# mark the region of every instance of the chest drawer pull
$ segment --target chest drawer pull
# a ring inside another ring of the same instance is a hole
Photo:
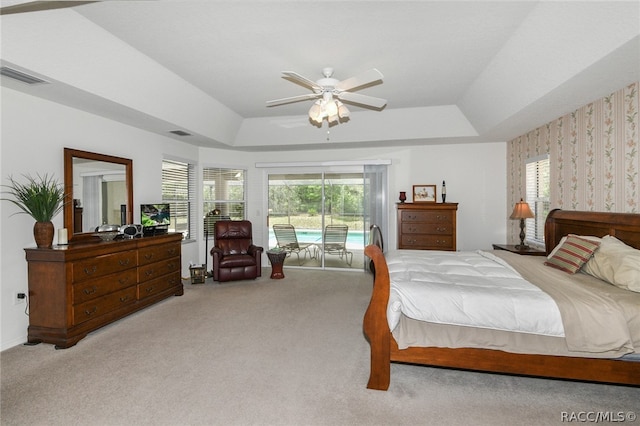
[[[150,269],[150,270],[145,271],[145,275],[148,276],[150,276],[154,274],[154,270]]]
[[[84,270],[84,271],[86,275],[90,275],[94,274],[97,270],[97,266],[93,265],[95,266],[93,266],[89,268],[85,267]]]
[[[90,295],[95,293],[97,291],[97,287],[95,285],[90,288],[86,288],[82,291],[87,295]]]
[[[122,285],[123,285],[129,281],[129,278],[127,277],[122,277],[118,279],[118,282]]]
[[[128,257],[127,259],[123,259],[119,260],[119,264],[122,266],[126,266],[129,265],[130,261],[130,260]]]
[[[125,302],[129,300],[131,298],[128,296],[129,295],[125,296],[119,298],[120,302],[124,303]]]
[[[84,311],[87,316],[90,316],[97,312],[97,306],[94,306],[93,309]]]
[[[173,256],[173,254],[174,256],[177,252],[176,248],[171,248],[167,250],[168,253]]]
[[[144,290],[148,293],[150,293],[154,291],[155,289],[155,287],[151,286],[153,287],[148,287]]]

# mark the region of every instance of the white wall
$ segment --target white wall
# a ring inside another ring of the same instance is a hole
[[[440,201],[441,181],[446,180],[447,190],[447,202],[458,202],[458,250],[491,249],[491,243],[506,242],[505,218],[506,204],[506,143],[436,145],[361,149],[334,149],[307,151],[281,151],[250,153],[213,149],[201,149],[199,157],[201,164],[240,167],[244,164],[248,169],[248,195],[247,218],[255,224],[263,224],[261,235],[254,231],[254,238],[258,244],[267,245],[266,213],[263,195],[266,189],[265,169],[255,169],[255,162],[285,162],[390,159],[392,163],[389,170],[390,216],[388,248],[396,248],[396,211],[395,207],[400,191],[406,191],[411,202],[412,185],[417,184],[438,184],[438,201]]]
[[[227,167],[239,167],[248,169],[247,218],[256,224],[266,223],[264,192],[264,170],[255,168],[255,162],[319,161],[376,159],[391,159],[389,179],[391,204],[388,247],[394,247],[396,238],[395,205],[399,191],[411,192],[413,184],[440,184],[444,179],[447,183],[447,201],[458,202],[458,249],[463,250],[490,248],[491,242],[506,242],[506,144],[501,142],[485,144],[466,144],[366,149],[335,149],[330,144],[327,150],[260,152],[252,153],[196,147],[5,88],[2,89],[0,156],[0,176],[4,186],[9,175],[17,177],[24,173],[50,173],[63,180],[63,148],[68,147],[119,156],[133,159],[134,183],[134,218],[139,217],[139,204],[160,201],[161,162],[164,155],[191,161],[199,161],[200,166],[220,165]],[[32,231],[33,220],[25,215],[11,215],[17,210],[7,202],[0,202],[0,350],[25,342],[28,323],[24,304],[14,305],[14,293],[27,291],[27,268],[23,248],[34,246]],[[188,261],[205,262],[204,243],[200,238],[198,243],[183,244],[182,276],[188,276]],[[266,228],[262,226],[262,232],[256,232],[255,239],[258,244],[266,246]],[[57,229],[62,227],[62,215],[58,215],[53,222]]]

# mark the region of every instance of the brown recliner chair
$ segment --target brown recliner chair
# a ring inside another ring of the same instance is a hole
[[[263,247],[253,245],[252,238],[252,225],[250,221],[228,221],[224,220],[215,222],[214,229],[215,245],[210,252],[213,258],[213,279],[220,282],[238,280],[254,279],[261,276],[261,256],[263,251]]]

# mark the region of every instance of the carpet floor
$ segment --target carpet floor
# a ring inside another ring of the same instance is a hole
[[[366,273],[285,269],[286,279],[270,280],[267,268],[259,280],[228,283],[185,284],[185,294],[160,303],[90,334],[71,349],[56,350],[49,344],[13,347],[1,353],[1,425],[362,425],[531,425],[558,424],[582,413],[602,413],[609,416],[631,416],[640,414],[640,388],[519,377],[396,364],[392,365],[390,389],[386,392],[367,390],[369,348],[362,332],[362,320],[371,289],[371,276]]]

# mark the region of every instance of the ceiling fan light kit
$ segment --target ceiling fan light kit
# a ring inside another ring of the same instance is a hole
[[[386,104],[386,100],[379,98],[349,92],[382,80],[383,76],[377,69],[373,69],[354,77],[340,81],[332,77],[333,73],[333,68],[325,68],[321,71],[324,77],[315,82],[301,75],[291,71],[283,71],[284,76],[296,83],[310,88],[314,93],[267,101],[268,107],[306,100],[317,99],[308,111],[308,116],[313,123],[321,125],[326,117],[328,123],[337,123],[345,121],[350,117],[350,111],[341,100],[371,108],[382,109]]]
[[[308,113],[310,119],[320,125],[326,117],[329,123],[330,123],[343,121],[349,117],[350,113],[348,109],[341,101],[332,99],[328,101],[321,99],[323,100],[318,100],[313,104]]]

